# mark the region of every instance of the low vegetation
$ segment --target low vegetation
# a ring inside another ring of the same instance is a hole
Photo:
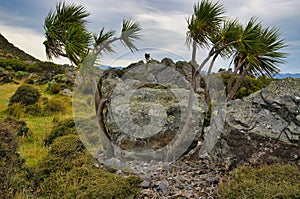
[[[242,83],[240,88],[238,89],[233,98],[234,99],[241,99],[244,97],[246,97],[255,92],[260,90],[270,84],[272,80],[274,79],[263,76],[258,77],[250,76],[249,75],[245,77],[243,83]],[[231,75],[230,71],[229,73],[221,70],[221,76],[225,85],[227,85],[231,76]],[[233,80],[236,81],[240,77],[238,76]]]
[[[31,105],[35,103],[39,100],[39,98],[41,95],[37,89],[30,85],[28,85],[24,84],[26,85],[21,85],[16,91],[13,96],[11,96],[9,103],[9,105],[12,105],[14,103],[20,103],[23,105],[28,106],[26,105]]]
[[[1,101],[0,106],[0,175],[1,179],[0,186],[0,198],[100,198],[134,198],[138,197],[140,190],[139,186],[141,179],[135,176],[130,176],[125,178],[105,170],[98,167],[93,157],[85,148],[76,132],[75,124],[72,118],[72,108],[71,97],[62,95],[61,92],[63,88],[72,88],[73,80],[61,73],[55,74],[45,82],[38,80],[47,76],[34,69],[33,65],[24,63],[24,67],[29,68],[31,72],[26,72],[25,68],[9,67],[4,67],[3,72],[7,74],[11,74],[9,83],[5,83],[0,86]],[[21,62],[10,60],[5,62],[12,65]],[[55,85],[59,85],[54,92],[50,81]]]
[[[296,198],[300,198],[300,174],[299,167],[286,164],[273,164],[275,165],[262,166],[258,168],[251,168],[244,166],[237,168],[230,172],[229,178],[220,183],[219,188],[219,194],[220,198],[232,199],[239,198],[244,199],[248,198],[267,199],[278,198],[285,199]]]
[[[53,143],[46,158],[37,168],[37,184],[40,185],[37,191],[39,196],[53,198],[99,198],[100,195],[103,198],[124,198],[128,197],[135,198],[139,192],[138,186],[141,181],[140,178],[132,176],[127,178],[123,178],[118,175],[109,173],[97,167],[92,157],[85,148],[78,136],[79,135],[71,134],[56,138]]]

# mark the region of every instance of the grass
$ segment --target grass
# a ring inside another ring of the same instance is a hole
[[[46,92],[47,85],[39,85],[35,86],[40,92],[42,97],[49,99],[56,98],[61,98],[66,106],[66,111],[63,113],[59,113],[54,115],[42,117],[36,116],[27,115],[25,114],[18,119],[26,121],[27,125],[30,129],[29,136],[25,137],[18,137],[19,145],[19,152],[21,157],[25,159],[25,166],[32,167],[36,166],[42,159],[46,157],[48,152],[48,148],[44,146],[43,140],[50,132],[55,122],[68,118],[72,117],[71,98],[67,96],[55,95],[51,95]],[[8,107],[9,98],[14,94],[17,89],[21,84],[18,85],[13,83],[9,83],[0,86],[0,119],[4,119],[8,116],[5,111]]]
[[[6,110],[9,102],[9,98],[13,95],[19,86],[19,85],[11,83],[7,83],[9,84],[1,85],[0,86],[0,113],[1,113]],[[4,114],[0,114],[2,117],[3,115]]]
[[[258,168],[254,168],[242,166],[230,172],[230,176],[229,179],[224,179],[219,185],[219,194],[220,198],[233,199],[237,198],[244,199],[250,198],[263,199],[281,198],[282,199],[296,198],[300,198],[300,174],[299,169],[296,165],[282,164],[278,163],[271,165],[265,165]]]

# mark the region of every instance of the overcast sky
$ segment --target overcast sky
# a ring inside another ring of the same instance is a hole
[[[152,58],[159,60],[164,57],[170,57],[175,60],[190,60],[191,54],[190,50],[185,45],[185,34],[187,30],[186,20],[193,12],[193,5],[199,1],[194,0],[89,0],[65,1],[82,4],[90,14],[89,19],[89,31],[98,32],[102,27],[119,31],[123,18],[132,18],[137,20],[143,27],[142,38],[137,44],[140,50],[138,53],[132,54],[126,49],[117,43],[115,46],[116,53],[111,55],[106,55],[100,60],[102,64],[116,66],[121,65],[126,66],[132,62],[144,59],[144,53],[149,52]],[[300,73],[300,0],[219,0],[226,7],[226,15],[233,18],[238,17],[244,25],[253,15],[262,21],[264,25],[279,28],[288,46],[283,51],[289,53],[286,64],[280,66],[282,73]],[[41,60],[46,60],[45,51],[42,43],[44,40],[44,32],[43,27],[44,19],[50,10],[55,8],[56,0],[0,0],[0,33],[6,37],[13,44],[30,54]],[[215,70],[220,67],[228,68],[228,62],[219,59],[215,65]],[[199,62],[202,60],[206,52],[199,50],[197,56]],[[53,60],[57,63],[70,63],[66,60]]]

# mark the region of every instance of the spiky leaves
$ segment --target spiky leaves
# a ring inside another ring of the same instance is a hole
[[[139,23],[138,23],[131,19],[124,19],[123,21],[121,34],[119,37],[115,37],[115,31],[111,30],[110,30],[106,32],[105,33],[104,28],[101,29],[99,35],[94,35],[95,44],[94,45],[94,49],[96,49],[95,53],[96,52],[101,54],[103,52],[101,51],[108,52],[114,52],[113,48],[111,46],[112,43],[118,40],[119,40],[123,43],[125,47],[127,47],[133,52],[138,50],[134,43],[138,40],[140,40],[141,36],[140,33],[142,29]]]
[[[256,18],[251,18],[244,29],[243,28],[243,33],[236,46],[236,52],[233,58],[233,61],[235,65],[235,69],[228,83],[227,88],[227,92],[228,94],[227,99],[230,100],[234,97],[234,95],[237,90],[241,85],[243,80],[246,75],[264,75],[270,77],[279,72],[279,64],[284,63],[284,58],[286,57],[286,53],[279,51],[286,46],[286,45],[283,39],[280,39],[280,34],[278,29],[272,28],[263,28],[262,24],[255,19]],[[239,70],[240,76],[233,86],[234,79],[237,75]]]
[[[211,51],[211,54],[218,54],[222,56],[220,57],[226,58],[230,58],[230,57],[233,53],[240,37],[243,29],[241,24],[240,24],[238,19],[235,19],[231,20],[225,20],[222,27],[219,30],[212,38],[211,41],[213,43],[213,47]]]
[[[279,72],[279,68],[278,64],[284,63],[284,59],[286,56],[286,54],[279,51],[283,48],[287,46],[286,45],[283,39],[280,39],[280,34],[278,29],[272,28],[263,28],[262,24],[255,19],[256,18],[251,18],[244,29],[238,44],[236,47],[236,53],[234,57],[235,66],[239,68],[238,63],[242,63],[240,69],[238,70],[242,71],[249,65],[249,69],[247,72],[248,74],[257,75],[266,75],[272,77],[275,73]]]
[[[191,44],[193,40],[194,41],[196,42],[198,46],[203,47],[208,47],[212,38],[218,31],[220,27],[221,22],[223,21],[223,17],[222,14],[224,14],[225,10],[222,4],[210,2],[209,0],[204,0],[199,3],[194,5],[194,11],[193,15],[189,18],[187,19],[188,27],[188,31],[186,35],[187,40],[187,44]]]
[[[140,24],[131,19],[128,20],[124,19],[123,21],[121,37],[121,40],[126,47],[127,47],[133,52],[137,50],[136,46],[134,44],[135,41],[140,40],[141,36],[140,33],[142,29]]]
[[[115,52],[111,46],[110,44],[115,34],[115,32],[114,30],[110,30],[106,32],[105,31],[103,27],[100,31],[98,37],[95,33],[94,36],[94,49],[100,53],[102,52],[100,51],[111,53]]]
[[[45,19],[44,26],[46,39],[43,44],[44,44],[46,49],[46,53],[49,59],[54,57],[56,58],[61,56],[66,57],[74,64],[78,66],[82,61],[88,53],[92,37],[91,33],[86,29],[87,18],[90,14],[80,5],[72,4],[58,3],[54,12],[50,11]]]

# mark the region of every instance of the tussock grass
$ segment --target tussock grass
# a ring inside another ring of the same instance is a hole
[[[12,83],[7,83],[9,84],[0,85],[0,113],[1,113],[6,110],[9,103],[9,99],[15,92],[20,85],[19,85]],[[4,114],[0,114],[2,117],[3,115]]]
[[[29,135],[22,137],[18,137],[19,147],[18,152],[20,153],[21,157],[25,159],[25,166],[32,167],[36,166],[42,159],[46,157],[48,152],[48,148],[44,146],[44,140],[51,131],[52,127],[58,122],[68,118],[72,118],[72,102],[71,97],[60,95],[50,95],[46,90],[48,85],[35,85],[34,87],[39,90],[41,94],[41,98],[38,104],[43,108],[45,105],[42,99],[47,99],[48,101],[54,99],[58,99],[58,101],[62,102],[62,106],[64,107],[63,111],[51,114],[42,115],[36,116],[24,113],[24,109],[18,108],[18,104],[13,106],[13,110],[8,110],[8,106],[10,97],[14,94],[17,89],[22,83],[18,84],[10,83],[8,84],[0,85],[0,120],[4,119],[8,116],[13,116],[25,121],[30,130]]]
[[[300,173],[298,167],[293,165],[276,163],[278,164],[268,165],[262,166],[258,168],[255,168],[243,166],[233,170],[230,174],[230,177],[219,184],[219,194],[220,198],[233,199],[237,198],[244,199],[248,198],[263,199],[281,198],[282,199],[296,198],[300,198]]]

